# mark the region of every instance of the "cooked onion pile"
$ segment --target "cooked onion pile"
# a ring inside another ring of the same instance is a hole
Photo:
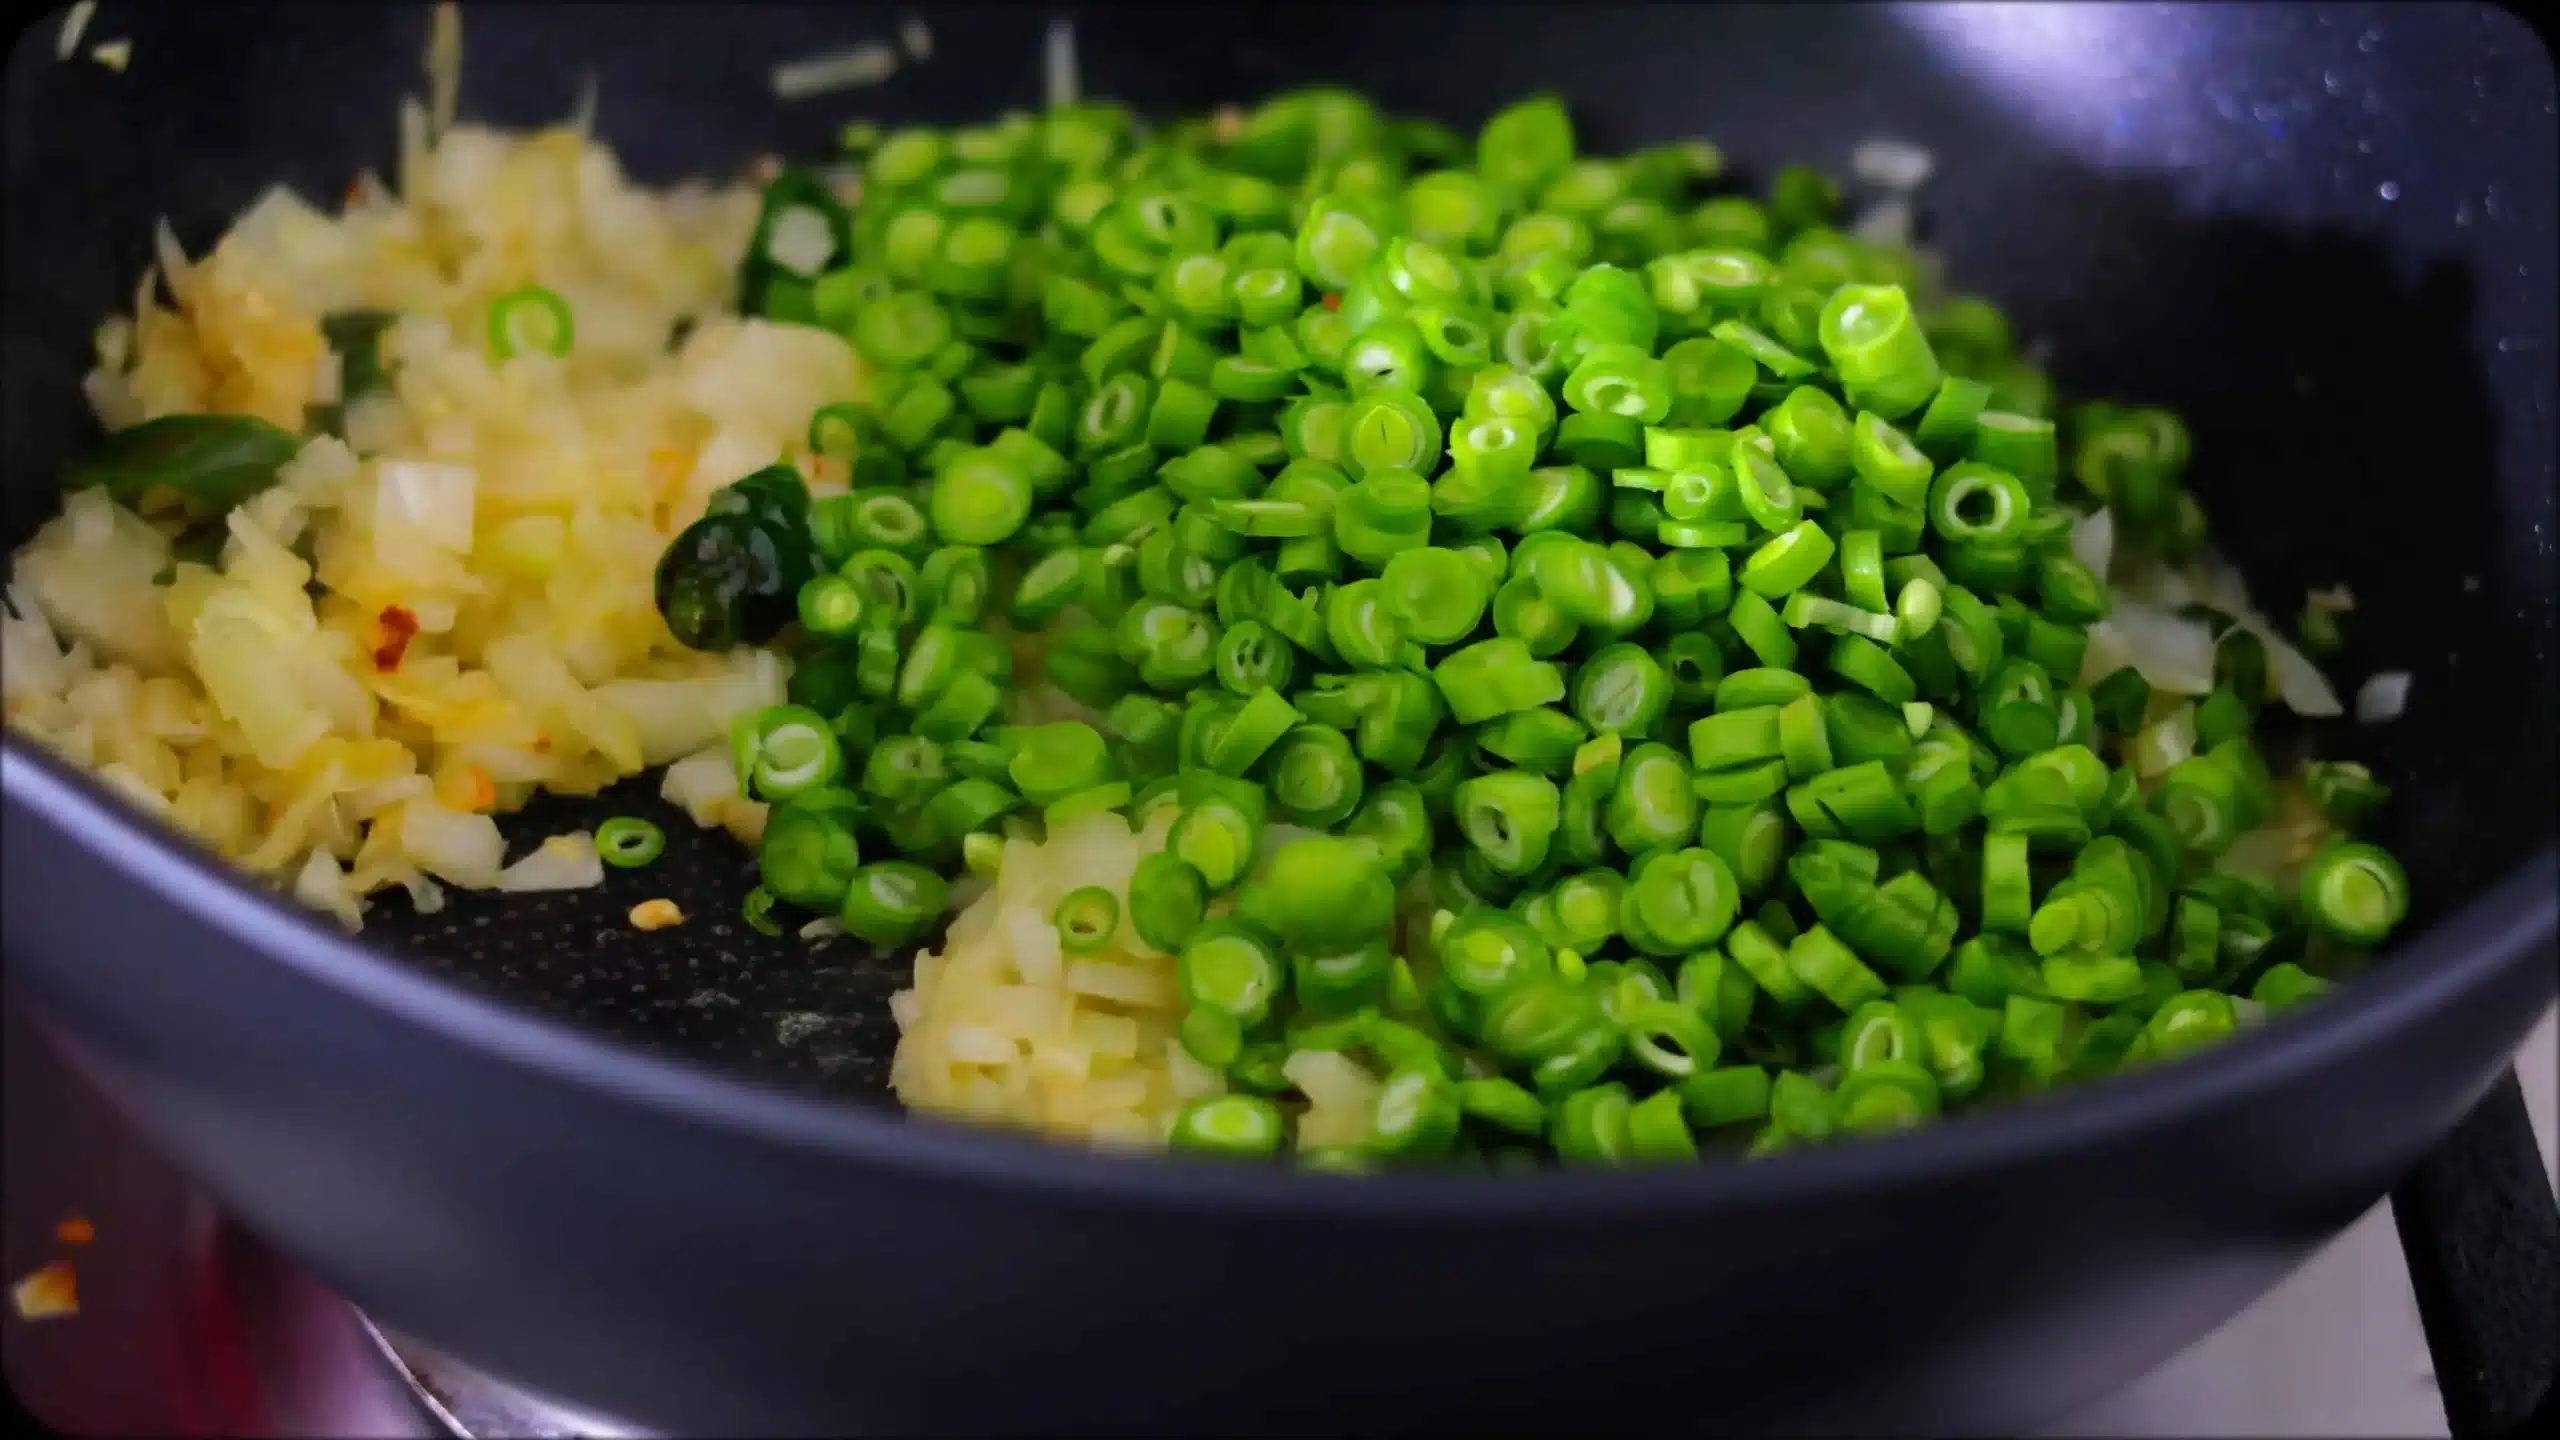
[[[752,190],[688,185],[657,193],[629,184],[609,151],[568,127],[517,136],[464,126],[429,142],[423,115],[411,110],[397,190],[360,177],[334,217],[280,188],[253,204],[208,255],[191,261],[165,229],[131,312],[102,326],[87,394],[110,432],[168,416],[254,417],[307,438],[266,488],[214,520],[179,486],[133,481],[82,489],[16,558],[0,683],[9,722],[241,864],[356,925],[370,893],[398,884],[432,908],[439,884],[532,889],[595,883],[596,858],[577,836],[508,867],[496,820],[542,789],[580,794],[716,744],[732,716],[781,699],[787,662],[766,652],[702,655],[673,644],[652,602],[652,574],[668,536],[702,512],[708,492],[747,468],[799,456],[808,411],[861,389],[850,346],[824,331],[723,316],[756,202]],[[534,282],[569,301],[577,330],[568,355],[493,356],[492,300]],[[702,819],[754,837],[762,811],[696,770],[672,791]]]
[[[1098,884],[1127,906],[1130,877],[1142,855],[1162,849],[1171,812],[1134,833],[1126,816],[1107,812],[1078,819],[1040,842],[1021,837],[1005,842],[998,879],[954,918],[938,952],[928,949],[916,962],[914,988],[894,996],[891,1009],[905,1037],[896,1054],[892,1080],[902,1102],[919,1109],[1033,1126],[1071,1138],[1139,1146],[1158,1144],[1172,1115],[1187,1101],[1224,1092],[1223,1076],[1189,1058],[1174,1036],[1183,1008],[1172,956],[1148,946],[1125,925],[1095,953],[1066,955],[1051,915],[1068,892]]]

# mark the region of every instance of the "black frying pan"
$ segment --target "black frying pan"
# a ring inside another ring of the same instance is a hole
[[[240,884],[14,739],[4,753],[8,967],[160,1140],[241,1215],[385,1321],[524,1380],[658,1427],[697,1431],[1743,1426],[1990,1430],[2035,1424],[2138,1373],[2242,1306],[2399,1179],[2487,1087],[2553,990],[2553,77],[2513,17],[2465,8],[1337,7],[1077,8],[1087,91],[1185,111],[1325,77],[1462,125],[1531,87],[1561,88],[1599,146],[1705,132],[1748,166],[1804,157],[1838,167],[1857,139],[1889,131],[1940,153],[1930,215],[1956,275],[2004,301],[2072,389],[2157,399],[2192,418],[2203,496],[2264,597],[2344,580],[2360,600],[2345,672],[2414,670],[2409,717],[2321,738],[2390,776],[2420,910],[2381,970],[2308,1017],[2193,1062],[1896,1140],[1689,1173],[1360,1181],[1113,1159],[897,1118],[883,1104],[894,961],[758,937],[733,919],[747,856],[656,806],[653,783],[523,816],[519,844],[615,810],[655,814],[675,842],[660,866],[569,897],[463,897],[432,919],[381,906],[359,945]],[[271,179],[323,196],[392,153],[392,97],[416,87],[423,8],[108,7],[91,28],[136,41],[130,73],[54,63],[49,22],[22,35],[6,78],[6,540],[14,546],[50,511],[58,463],[91,438],[76,386],[96,319],[125,302],[160,212],[195,249]],[[749,152],[819,149],[846,108],[774,104],[770,64],[893,30],[887,7],[472,7],[465,112],[511,125],[556,119],[592,69],[602,131],[642,176],[729,171]],[[878,118],[956,122],[1036,99],[1043,10],[930,6],[939,53],[860,103]],[[662,892],[708,922],[641,937],[622,913]]]

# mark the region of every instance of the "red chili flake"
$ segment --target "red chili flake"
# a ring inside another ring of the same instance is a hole
[[[378,629],[384,640],[373,650],[373,658],[378,670],[387,673],[398,669],[409,641],[418,633],[419,626],[415,615],[403,606],[393,605],[384,608],[378,617]]]
[[[1338,311],[1340,304],[1340,294],[1327,292],[1321,296],[1321,304],[1330,311]]]
[[[73,1215],[59,1222],[55,1230],[55,1236],[58,1242],[67,1246],[82,1247],[93,1243],[95,1236],[94,1224],[84,1217]]]

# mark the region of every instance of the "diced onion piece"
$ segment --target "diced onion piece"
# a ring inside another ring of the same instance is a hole
[[[2250,599],[2241,572],[2217,555],[2207,552],[2188,571],[2196,600],[2231,617],[2236,625],[2258,636],[2265,646],[2282,701],[2291,709],[2306,717],[2332,717],[2345,713],[2337,694],[2315,664],[2274,627]]]
[[[1851,154],[1851,171],[1860,181],[1887,190],[1905,192],[1916,190],[1925,183],[1934,170],[1934,154],[1923,147],[1888,137],[1875,137],[1860,143]]]
[[[731,724],[738,716],[784,702],[785,683],[772,652],[756,651],[749,662],[737,669],[679,680],[613,680],[592,692],[599,707],[633,726],[642,764],[662,764],[724,742]]]
[[[920,61],[932,58],[934,45],[932,32],[926,22],[920,17],[910,16],[901,23],[899,30],[900,42],[910,57]]]
[[[298,687],[280,682],[285,667],[276,638],[237,591],[224,591],[209,598],[194,625],[188,651],[192,665],[218,710],[240,728],[258,762],[275,770],[290,767],[308,747],[328,732],[329,718],[302,702]]]
[[[799,928],[796,935],[804,941],[817,942],[836,937],[844,933],[844,926],[839,918],[828,916],[814,919]]]
[[[2075,520],[2069,536],[2069,546],[2074,558],[2102,579],[2108,575],[2115,546],[2115,525],[2111,509],[2103,508],[2081,515]]]
[[[592,135],[599,98],[598,82],[593,70],[582,73],[580,87],[573,103],[568,122],[570,129],[582,140],[589,139]]]
[[[1296,1138],[1301,1148],[1358,1145],[1368,1138],[1370,1131],[1371,1100],[1352,1105],[1314,1104],[1300,1117],[1296,1127]]]
[[[292,893],[300,903],[331,913],[352,929],[361,924],[361,904],[347,885],[345,875],[335,858],[325,849],[314,849],[295,878]]]
[[[424,63],[429,86],[432,135],[440,136],[451,130],[456,119],[463,49],[461,8],[455,0],[440,0],[431,13],[430,33]]]
[[[706,324],[689,339],[680,358],[684,397],[720,426],[702,456],[701,496],[776,457],[806,434],[809,415],[821,406],[858,397],[862,371],[851,346],[843,337],[816,327],[752,319],[741,322],[720,321]],[[724,448],[713,469],[712,445]]]
[[[500,891],[525,892],[581,889],[601,884],[604,878],[603,866],[588,832],[580,831],[550,837],[542,845],[501,872],[494,887]]]
[[[96,8],[95,0],[77,0],[66,11],[57,35],[57,59],[67,61],[75,54],[80,39]]]
[[[913,1030],[921,1018],[923,1001],[918,991],[909,989],[896,992],[890,998],[889,1006],[893,1021],[902,1034]]]
[[[865,42],[846,51],[789,62],[775,67],[770,78],[776,98],[788,102],[881,83],[894,74],[900,62],[896,50],[877,42]]]
[[[1020,1055],[1013,1041],[992,1029],[977,1025],[959,1024],[948,1027],[943,1036],[943,1042],[953,1060],[967,1063],[993,1065],[1011,1063]]]
[[[2147,779],[2161,775],[2193,755],[2195,742],[2194,706],[2183,704],[2139,732],[2129,742],[2127,752],[2138,778]]]
[[[428,461],[386,460],[379,464],[377,478],[376,546],[388,557],[415,535],[447,550],[467,555],[472,545],[478,476],[471,466]]]
[[[2091,650],[2103,647],[2132,664],[2155,689],[2175,694],[2202,695],[2213,690],[2214,635],[2207,623],[2119,594],[2107,618],[2089,627]]]
[[[1076,46],[1072,21],[1053,20],[1046,34],[1044,50],[1044,97],[1050,109],[1076,104],[1080,91]]]
[[[1224,1077],[1219,1071],[1200,1062],[1181,1046],[1178,1040],[1170,1039],[1165,1042],[1165,1052],[1168,1072],[1176,1095],[1186,1101],[1212,1097],[1225,1092]]]
[[[835,251],[835,239],[824,215],[812,206],[791,206],[775,218],[767,239],[767,257],[774,263],[804,279],[813,278],[823,270]]]
[[[2332,614],[2353,612],[2356,607],[2354,596],[2347,584],[2342,583],[2329,587],[2312,589],[2306,592],[2306,605],[2310,608]]]
[[[765,803],[743,799],[733,799],[723,804],[718,822],[732,837],[751,849],[759,845],[770,814],[770,806]]]
[[[1139,1006],[1167,1006],[1175,1002],[1178,992],[1171,977],[1117,962],[1079,959],[1067,965],[1064,983],[1068,991],[1118,1003]]]
[[[488,888],[495,884],[503,867],[504,841],[494,820],[490,815],[461,813],[442,806],[430,798],[420,797],[404,803],[400,810],[400,836],[404,850],[424,870],[466,888]]]
[[[2282,701],[2296,713],[2308,717],[2333,717],[2345,713],[2339,696],[2315,664],[2287,639],[2260,620],[2240,622],[2259,636],[2266,648]]]
[[[1909,244],[1915,224],[1915,216],[1910,204],[1898,196],[1893,196],[1866,207],[1851,227],[1853,238],[1872,245],[1899,247]]]
[[[2404,713],[2412,679],[2411,673],[2404,671],[2379,672],[2368,678],[2358,690],[2355,705],[2355,716],[2362,723],[2382,723],[2397,719]]]
[[[2234,838],[2230,846],[2216,862],[2214,868],[2223,872],[2243,875],[2273,884],[2282,882],[2292,869],[2291,857],[2295,837],[2287,828],[2270,825],[2247,831]]]
[[[1287,1057],[1282,1066],[1284,1075],[1316,1105],[1327,1108],[1361,1109],[1373,1101],[1380,1085],[1374,1076],[1347,1056],[1335,1051],[1298,1050]]]

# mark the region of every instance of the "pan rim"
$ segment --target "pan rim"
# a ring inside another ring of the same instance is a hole
[[[12,734],[0,740],[0,790],[8,809],[55,828],[101,864],[165,897],[194,921],[335,996],[403,1021],[459,1052],[674,1122],[928,1179],[1045,1195],[1051,1200],[1401,1223],[1623,1217],[1662,1211],[1778,1207],[1826,1193],[1888,1194],[2031,1161],[2052,1162],[2173,1127],[2250,1093],[2265,1091],[2370,1046],[2532,960],[2560,934],[2560,842],[2547,841],[2458,909],[2393,948],[2394,958],[2307,1014],[2201,1056],[1853,1145],[1819,1147],[1758,1163],[1520,1176],[1371,1176],[1354,1185],[1275,1167],[1166,1163],[1162,1155],[1121,1155],[798,1092],[688,1059],[662,1056],[466,989],[308,914],[114,797],[69,763]]]

